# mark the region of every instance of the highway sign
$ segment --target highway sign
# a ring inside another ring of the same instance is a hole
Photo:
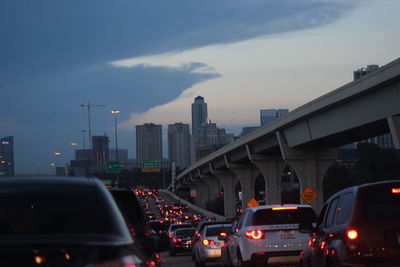
[[[307,187],[301,195],[300,195],[303,200],[309,204],[311,204],[318,196],[318,195],[312,188],[308,187]]]
[[[121,165],[119,161],[107,161],[106,166],[106,173],[120,173],[121,171]]]
[[[160,161],[156,160],[143,160],[141,166],[142,172],[159,172],[160,170]]]

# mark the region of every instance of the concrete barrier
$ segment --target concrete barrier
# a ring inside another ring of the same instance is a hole
[[[160,192],[168,194],[170,196],[177,201],[186,205],[188,205],[189,208],[195,211],[203,214],[210,217],[214,217],[218,220],[225,220],[225,217],[220,215],[203,209],[193,204],[186,200],[181,198],[173,193],[167,190],[160,189]]]

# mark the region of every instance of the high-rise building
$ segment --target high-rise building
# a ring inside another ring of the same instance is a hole
[[[178,123],[168,125],[168,149],[169,161],[174,161],[177,168],[183,169],[190,165],[190,132],[188,124]]]
[[[136,125],[136,144],[137,160],[138,164],[142,164],[144,160],[153,160],[157,161],[162,162],[162,129],[161,125],[159,125],[152,123],[147,123],[143,125]]]
[[[375,70],[379,69],[379,65],[367,65],[367,67],[365,68],[361,68],[353,72],[353,79],[355,80],[359,79],[364,76],[374,71]]]
[[[289,113],[289,110],[287,109],[262,109],[264,110],[260,110],[260,122],[261,126],[265,125],[280,117]]]
[[[14,176],[14,141],[13,136],[7,136],[9,137],[1,138],[0,141],[0,176]]]
[[[208,114],[207,107],[207,103],[204,102],[204,98],[200,96],[197,96],[191,106],[192,112],[192,135],[197,136],[198,132],[197,132],[199,127],[200,127],[207,122]]]
[[[116,155],[116,150],[114,149],[109,149],[109,160],[115,161],[118,158],[118,161],[122,163],[120,164],[126,165],[128,161],[128,150],[126,149],[122,149],[118,148],[118,156],[117,158]]]
[[[198,128],[198,134],[195,138],[195,147],[196,161],[208,155],[235,140],[233,134],[226,134],[225,129],[218,128],[216,124],[210,122],[205,124]]]
[[[108,136],[104,135],[105,136],[92,136],[92,143],[93,157],[94,165],[97,166],[101,167],[100,166],[104,168],[105,164],[109,159],[109,140]]]

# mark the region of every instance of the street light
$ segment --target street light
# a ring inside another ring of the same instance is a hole
[[[121,113],[120,112],[120,110],[112,110],[111,113],[114,114],[115,124],[115,160],[118,161],[118,156],[117,139],[117,114]]]
[[[72,152],[73,156],[73,158],[76,158],[76,155],[74,155],[75,154],[75,150],[77,145],[77,142],[73,141],[74,142],[70,142],[70,147],[71,145],[72,149],[73,154]]]

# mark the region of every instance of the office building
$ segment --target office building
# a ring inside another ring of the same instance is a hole
[[[267,124],[280,117],[289,113],[289,110],[287,109],[262,109],[264,110],[260,110],[260,122],[261,126],[263,126]]]
[[[109,140],[108,136],[104,135],[105,136],[92,136],[92,140],[93,160],[94,166],[98,168],[95,168],[99,170],[103,167],[103,171],[106,163],[109,159]]]
[[[1,138],[0,141],[0,176],[14,176],[14,141],[13,136],[7,136],[9,137]]]
[[[221,129],[217,127],[215,123],[210,122],[205,124],[198,128],[198,134],[195,138],[195,149],[196,161],[208,155],[235,140],[233,134],[226,134],[225,129]]]
[[[243,127],[241,133],[240,132],[240,137],[242,137],[260,128],[261,127]]]
[[[353,80],[355,80],[359,79],[364,76],[378,69],[379,69],[379,65],[367,65],[367,67],[365,68],[361,68],[353,72]]]
[[[190,132],[188,124],[178,123],[168,125],[168,153],[170,161],[174,161],[177,168],[183,169],[190,165]]]
[[[118,148],[118,160],[122,165],[126,165],[128,161],[128,150],[126,149],[122,149]],[[109,149],[109,160],[114,161],[116,161],[117,157],[116,156],[116,150],[114,149]]]
[[[136,148],[137,158],[138,164],[142,164],[144,160],[153,160],[157,161],[162,162],[162,129],[161,125],[159,125],[152,123],[148,123],[141,125],[136,125]]]
[[[192,135],[197,136],[199,127],[200,127],[207,122],[208,114],[207,107],[207,103],[204,102],[204,98],[200,96],[197,96],[191,106],[192,116]]]

